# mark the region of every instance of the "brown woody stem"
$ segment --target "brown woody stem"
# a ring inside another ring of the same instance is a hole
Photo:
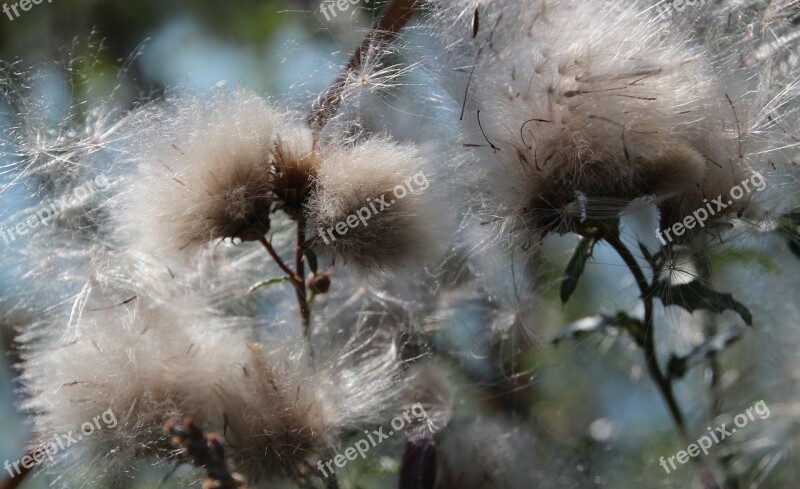
[[[309,347],[309,350],[313,357],[313,349],[311,344],[310,331],[310,308],[308,300],[306,283],[304,279],[305,275],[304,258],[306,244],[305,233],[306,222],[305,216],[301,214],[297,222],[297,233],[295,258],[297,275],[302,279],[296,283],[295,291],[300,308],[303,324],[303,330],[305,339]]]
[[[316,102],[308,118],[308,124],[316,132],[320,132],[335,114],[343,100],[343,94],[350,73],[362,67],[368,55],[373,50],[391,43],[397,36],[399,32],[408,22],[412,16],[420,0],[390,0],[376,23],[371,29],[362,43],[356,50],[334,83]]]
[[[283,272],[287,274],[294,288],[303,324],[303,331],[305,339],[313,356],[313,352],[310,341],[310,308],[304,276],[304,252],[306,244],[305,241],[305,218],[299,217],[297,225],[297,238],[295,262],[296,270],[292,270],[280,256],[269,241],[264,238],[260,238],[260,242],[265,248],[273,260]]]

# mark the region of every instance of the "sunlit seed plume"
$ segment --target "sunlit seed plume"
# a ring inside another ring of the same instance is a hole
[[[396,268],[415,259],[423,261],[427,254],[435,254],[435,242],[430,239],[430,230],[436,217],[430,203],[431,183],[424,172],[422,162],[415,147],[409,144],[399,144],[382,137],[377,137],[350,147],[331,147],[324,155],[318,176],[318,189],[310,201],[308,209],[310,230],[315,234],[315,244],[327,253],[364,269],[371,270]]]
[[[633,199],[653,195],[662,210],[662,225],[669,226],[703,205],[703,199],[724,195],[747,175],[747,169],[762,159],[745,145],[748,115],[753,113],[741,90],[734,92],[718,74],[716,57],[690,41],[688,34],[667,30],[665,22],[639,2],[594,2],[527,0],[521,2],[461,0],[434,2],[434,33],[442,40],[443,60],[450,71],[442,73],[461,109],[465,128],[465,145],[477,156],[476,175],[484,183],[485,205],[490,214],[516,223],[511,228],[524,229],[529,236],[574,230],[574,223],[587,218],[603,219],[616,215]],[[743,201],[714,217],[721,220],[742,209]],[[583,205],[584,201],[607,202],[609,207]]]
[[[309,130],[294,120],[292,115],[273,108],[268,101],[247,92],[218,93],[208,101],[197,98],[177,99],[167,105],[157,104],[131,116],[137,120],[131,125],[140,131],[130,157],[137,168],[130,190],[120,198],[120,226],[145,248],[161,252],[191,251],[224,238],[237,238],[243,241],[259,240],[270,230],[270,213],[273,208],[296,212],[308,190],[311,179],[309,174],[317,165]]]

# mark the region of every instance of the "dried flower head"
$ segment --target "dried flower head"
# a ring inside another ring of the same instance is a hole
[[[725,193],[741,180],[749,163],[741,153],[742,126],[737,119],[737,107],[744,93],[731,91],[715,73],[712,57],[677,33],[666,32],[654,14],[631,2],[555,2],[544,0],[478,2],[467,0],[440,2],[435,29],[446,47],[444,59],[453,67],[472,67],[446,73],[463,108],[467,145],[473,148],[480,166],[477,171],[492,212],[535,235],[574,230],[574,223],[587,218],[607,218],[615,215],[636,198],[652,196],[669,211],[662,213],[665,226],[697,208],[706,199]]]
[[[252,318],[224,315],[204,300],[202,284],[175,284],[165,270],[160,280],[135,278],[136,265],[132,263],[125,269],[96,269],[89,281],[81,284],[78,273],[60,283],[66,300],[48,311],[24,337],[24,385],[29,398],[24,407],[36,413],[35,428],[42,440],[80,429],[85,422],[112,415],[114,422],[86,437],[70,451],[81,457],[74,474],[91,481],[104,473],[114,476],[143,458],[154,464],[171,460],[174,454],[169,437],[161,428],[167,420],[189,413],[203,429],[224,435],[228,458],[235,469],[254,481],[306,478],[306,468],[335,447],[341,434],[373,421],[392,406],[401,385],[397,382],[399,365],[395,348],[380,349],[362,345],[342,351],[320,351],[314,366],[302,345],[293,340],[257,333],[267,329]],[[69,462],[69,452],[57,456],[58,461]],[[115,256],[111,263],[119,263],[125,256]]]
[[[152,106],[131,117],[138,118],[135,128],[149,128],[136,138],[142,147],[134,150],[133,160],[138,167],[130,190],[119,199],[122,207],[121,226],[143,246],[160,251],[192,250],[219,239],[232,238],[248,241],[261,239],[270,229],[270,213],[278,208],[295,216],[308,193],[317,160],[312,148],[312,138],[309,130],[293,120],[290,114],[279,112],[264,99],[246,92],[218,93],[209,101],[191,98],[174,101],[171,107]]]
[[[423,165],[416,148],[409,144],[402,145],[382,137],[377,137],[351,147],[333,147],[328,150],[319,169],[316,191],[308,203],[309,227],[316,235],[315,244],[334,257],[339,257],[364,269],[395,268],[412,258],[419,258],[435,248],[429,238],[429,228],[433,215],[428,208],[429,200],[426,194],[430,183],[423,170]]]

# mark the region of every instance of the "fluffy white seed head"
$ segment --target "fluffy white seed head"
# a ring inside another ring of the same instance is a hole
[[[333,147],[325,153],[318,174],[318,187],[308,206],[309,228],[317,235],[314,243],[330,255],[367,270],[395,268],[415,259],[421,261],[434,253],[434,242],[431,238],[431,222],[434,216],[430,202],[431,183],[424,171],[422,161],[413,145],[396,143],[386,138],[377,137],[351,147]]]
[[[148,249],[158,252],[190,251],[223,238],[238,238],[244,241],[256,240],[264,236],[270,227],[269,212],[274,207],[297,211],[311,181],[309,173],[318,163],[313,152],[310,131],[287,114],[276,110],[264,99],[246,92],[235,92],[227,94],[217,94],[209,101],[190,99],[175,101],[171,107],[157,106],[143,110],[134,127],[143,128],[144,133],[135,137],[140,145],[131,156],[138,168],[129,191],[121,197],[121,226],[133,241]]]
[[[681,215],[697,208],[707,196],[715,197],[741,180],[743,166],[735,113],[705,54],[684,39],[665,30],[665,25],[635,2],[523,1],[460,1],[441,1],[436,26],[446,45],[444,58],[453,72],[445,75],[453,85],[453,94],[464,103],[465,143],[474,148],[480,164],[478,178],[485,182],[491,211],[534,233],[570,230],[573,220],[588,217],[581,200],[604,202],[617,212],[637,197],[654,196],[671,209],[664,216]]]
[[[359,341],[341,348],[320,348],[314,365],[301,341],[276,334],[273,322],[237,315],[212,304],[216,288],[229,283],[229,278],[209,279],[204,274],[176,275],[164,267],[141,262],[141,258],[98,248],[90,255],[80,248],[71,258],[64,253],[53,260],[58,274],[38,268],[31,276],[52,278],[31,292],[29,286],[15,295],[18,307],[38,318],[22,329],[19,338],[23,354],[24,408],[33,414],[33,429],[42,443],[101,418],[100,427],[69,449],[57,453],[57,472],[86,481],[108,481],[142,460],[152,465],[171,461],[175,451],[161,429],[166,420],[190,414],[205,431],[223,434],[231,463],[252,480],[298,479],[307,467],[336,447],[342,433],[381,421],[384,411],[392,411],[400,390],[398,353],[391,343],[381,346]],[[50,300],[38,308],[45,291]],[[102,420],[114,418],[113,426]]]

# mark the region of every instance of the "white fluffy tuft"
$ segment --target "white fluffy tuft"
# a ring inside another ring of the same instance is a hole
[[[655,196],[662,213],[662,225],[669,226],[703,205],[703,199],[725,195],[748,175],[748,168],[766,165],[765,155],[747,143],[749,127],[756,125],[758,97],[718,75],[719,60],[678,29],[669,30],[666,22],[641,2],[627,1],[597,2],[533,0],[456,0],[435,2],[435,31],[445,48],[446,78],[458,103],[462,102],[466,144],[474,149],[479,190],[487,198],[484,210],[525,231],[527,236],[572,230],[576,221],[588,217],[600,218],[615,214],[636,198]],[[714,217],[719,219],[742,209],[743,202]],[[586,207],[586,201],[601,202],[600,206]]]
[[[318,177],[318,188],[309,203],[310,228],[316,235],[315,245],[320,247],[327,253],[366,270],[397,268],[408,262],[421,263],[435,255],[435,241],[431,229],[435,216],[430,193],[434,191],[423,169],[423,163],[414,145],[396,143],[386,138],[377,137],[351,147],[334,147],[324,155]],[[363,209],[371,215],[363,221],[358,221],[357,213]],[[335,231],[338,224],[346,232]]]
[[[81,465],[75,467],[87,483],[105,475],[117,475],[143,456],[152,462],[170,460],[174,451],[161,429],[166,420],[190,413],[206,431],[224,434],[231,462],[255,481],[300,477],[305,468],[334,448],[340,434],[376,420],[394,404],[399,388],[397,351],[392,347],[382,350],[363,346],[325,355],[314,367],[302,345],[264,333],[266,326],[251,318],[231,316],[210,306],[197,287],[171,286],[166,269],[158,282],[148,279],[138,285],[118,268],[123,256],[93,260],[95,268],[88,281],[81,281],[78,268],[69,280],[63,276],[60,283],[65,299],[23,334],[25,372],[22,379],[29,398],[24,407],[35,414],[35,429],[42,441],[70,431],[77,433],[82,424],[110,409],[119,424],[87,437],[69,453],[58,455],[63,462],[76,455]],[[130,263],[127,273],[138,268]]]
[[[310,130],[296,122],[290,114],[278,111],[265,100],[255,95],[242,91],[215,95],[210,101],[188,98],[146,108],[131,117],[141,121],[131,125],[144,133],[136,135],[140,145],[131,156],[138,164],[131,188],[120,197],[120,226],[133,243],[157,253],[193,251],[202,246],[224,238],[238,238],[244,241],[256,240],[264,236],[270,228],[269,214],[271,207],[279,197],[275,190],[285,190],[280,179],[286,169],[315,165]]]

